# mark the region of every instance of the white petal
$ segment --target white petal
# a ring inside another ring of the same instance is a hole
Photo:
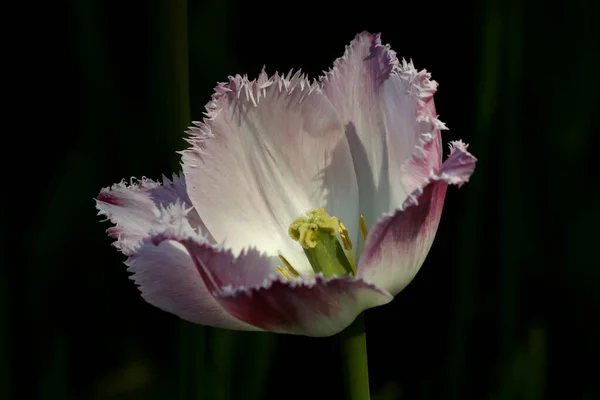
[[[183,167],[188,185],[188,193],[193,204],[216,241],[222,242],[237,255],[245,248],[254,247],[269,255],[283,254],[299,272],[311,275],[312,270],[299,244],[290,239],[287,232],[290,223],[305,212],[317,207],[323,207],[356,232],[358,221],[357,186],[350,153],[341,122],[334,108],[316,85],[309,82],[299,74],[286,78],[276,75],[270,79],[263,71],[258,80],[250,81],[239,76],[231,77],[227,84],[220,84],[207,107],[207,119],[190,130],[192,147],[183,153]]]
[[[324,91],[336,108],[344,124],[354,161],[360,196],[359,209],[365,219],[367,227],[371,227],[383,213],[390,212],[401,205],[409,194],[417,187],[411,187],[416,179],[411,169],[401,168],[422,143],[432,137],[436,142],[437,153],[431,152],[427,165],[436,171],[441,162],[439,130],[444,126],[436,118],[432,98],[438,84],[430,80],[427,71],[416,71],[411,63],[398,61],[394,52],[387,46],[382,45],[379,36],[363,32],[357,36],[347,48],[344,56],[335,61],[333,68],[322,78]]]

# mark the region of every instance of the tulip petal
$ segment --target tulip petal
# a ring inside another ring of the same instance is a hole
[[[296,280],[288,281],[276,278],[259,287],[232,289],[219,294],[216,298],[229,313],[248,323],[269,331],[317,337],[331,336],[340,332],[352,323],[359,314],[367,309],[389,303],[393,298],[389,293],[359,279],[355,280],[348,276],[328,279],[319,274],[309,280]]]
[[[300,245],[289,238],[287,231],[291,222],[313,208],[322,207],[345,223],[349,230],[358,233],[358,190],[351,157],[340,120],[334,108],[315,83],[311,83],[298,73],[286,77],[277,75],[269,78],[263,70],[258,79],[252,81],[240,76],[230,77],[228,83],[217,86],[212,100],[206,107],[207,118],[189,130],[191,147],[183,153],[183,168],[188,184],[188,192],[193,204],[217,242],[223,243],[237,255],[246,247],[254,247],[271,256],[283,254],[296,270],[306,275],[314,274]]]
[[[398,210],[381,218],[368,235],[357,273],[357,277],[386,290],[393,295],[399,293],[414,277],[423,263],[430,248],[437,230],[442,211],[446,189],[449,184],[460,186],[467,182],[474,169],[476,160],[467,150],[467,146],[461,142],[452,142],[451,147],[451,154],[436,174],[431,174],[424,185],[413,192]]]
[[[148,233],[152,226],[153,221],[160,216],[159,207],[174,203],[179,200],[191,207],[191,202],[187,196],[185,180],[183,176],[174,175],[173,180],[163,177],[163,182],[158,182],[145,178],[133,180],[129,186],[123,181],[101,190],[96,200],[96,206],[100,215],[106,216],[115,226],[108,229],[109,236],[118,238],[114,245],[126,255],[132,255],[138,247],[141,241]],[[190,210],[187,216],[191,225],[195,228],[199,227],[206,232],[205,228],[196,210]]]
[[[415,150],[426,142],[431,142],[425,166],[428,172],[439,169],[441,163],[440,130],[446,128],[436,117],[433,97],[438,85],[425,70],[417,71],[411,62],[399,62],[394,51],[381,44],[380,36],[363,32],[357,36],[346,49],[344,56],[335,61],[332,69],[321,78],[323,90],[338,111],[343,122],[353,158],[359,189],[359,207],[368,227],[372,226],[382,213],[390,212],[399,207],[414,189],[411,185],[416,180],[412,170],[403,167]]]
[[[190,322],[222,328],[241,330],[261,330],[237,319],[224,310],[222,306],[216,301],[208,290],[192,259],[184,246],[174,241],[163,241],[156,245],[147,237],[138,249],[126,262],[129,271],[133,273],[131,278],[138,286],[143,298],[149,303],[163,310],[176,315]],[[189,224],[189,220],[186,215],[189,211],[178,201],[165,208],[161,206],[160,211],[160,216],[152,225],[151,231],[154,235],[163,230],[172,230],[176,225],[179,232],[185,232],[190,235],[198,235]]]
[[[165,240],[176,240],[184,246],[192,257],[200,274],[214,297],[231,315],[249,324],[269,331],[310,336],[329,336],[337,333],[349,325],[359,313],[369,308],[385,304],[394,299],[389,293],[361,280],[355,280],[349,277],[326,279],[320,274],[311,279],[302,279],[286,280],[275,272],[275,259],[253,249],[245,250],[236,257],[231,250],[220,248],[200,240],[193,236],[171,231],[154,237],[155,244]]]

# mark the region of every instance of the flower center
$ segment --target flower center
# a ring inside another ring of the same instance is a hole
[[[327,278],[335,276],[353,275],[356,271],[355,264],[348,259],[352,259],[352,244],[347,229],[339,219],[333,216],[329,216],[323,208],[317,208],[306,213],[306,215],[298,218],[291,223],[288,232],[291,238],[300,243],[304,250],[305,254],[315,273],[321,273]],[[342,243],[337,238],[339,232]],[[278,268],[282,275],[287,276]],[[289,263],[286,267],[290,268]]]

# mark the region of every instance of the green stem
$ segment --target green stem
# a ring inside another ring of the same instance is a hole
[[[363,314],[360,314],[350,326],[340,333],[342,358],[347,399],[354,400],[370,400],[369,385],[369,380],[367,359],[366,338],[364,319]]]

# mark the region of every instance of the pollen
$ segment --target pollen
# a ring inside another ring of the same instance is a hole
[[[316,234],[318,232],[328,233],[334,236],[343,230],[347,237],[347,231],[338,218],[328,215],[326,211],[322,208],[317,208],[306,213],[306,215],[298,218],[291,223],[288,232],[290,237],[301,244],[304,249],[309,249],[313,248],[317,245]]]
[[[338,218],[331,216],[322,208],[316,208],[297,218],[291,223],[288,230],[289,236],[301,245],[308,260],[315,273],[321,273],[327,278],[335,276],[354,276],[356,269],[350,260],[353,260],[352,245],[347,228]],[[289,270],[278,269],[281,274],[287,277],[285,273],[289,274]],[[342,244],[338,238],[338,234],[341,239]]]

